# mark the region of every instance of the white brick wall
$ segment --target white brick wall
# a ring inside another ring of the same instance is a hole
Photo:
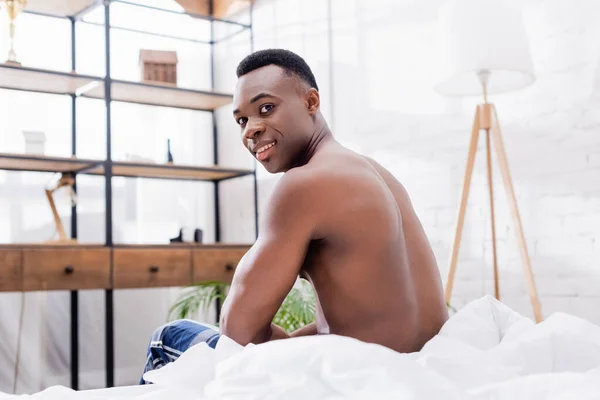
[[[286,47],[304,56],[312,67],[321,86],[325,113],[338,139],[377,159],[406,185],[434,248],[442,276],[445,280],[474,108],[479,99],[450,99],[439,96],[433,90],[435,17],[442,0],[331,0],[331,24],[327,25],[329,1],[263,0],[256,5],[255,25],[256,48]],[[491,97],[498,111],[528,246],[545,316],[556,311],[570,312],[600,324],[600,190],[600,24],[600,3],[595,0],[527,0],[513,3],[522,5],[537,78],[535,84],[518,92]],[[459,262],[453,302],[457,307],[493,290],[491,237],[484,153],[485,137],[482,133],[480,142]],[[502,301],[525,315],[532,316],[515,235],[498,168],[494,163],[494,184]],[[275,181],[261,171],[261,205]],[[248,50],[231,45],[225,52],[234,65]],[[328,47],[328,26],[332,29],[332,48]]]

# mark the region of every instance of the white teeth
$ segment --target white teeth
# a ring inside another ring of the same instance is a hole
[[[258,154],[263,152],[272,147],[275,145],[275,142],[274,142],[260,148],[256,153]]]

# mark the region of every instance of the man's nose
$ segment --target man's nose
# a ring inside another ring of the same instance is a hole
[[[247,125],[246,126],[246,130],[244,135],[246,139],[250,140],[256,138],[265,131],[264,123],[248,121]]]

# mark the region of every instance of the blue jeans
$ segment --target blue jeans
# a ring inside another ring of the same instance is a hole
[[[177,320],[159,327],[153,334],[147,350],[147,357],[144,372],[161,368],[168,363],[176,360],[188,349],[192,346],[201,342],[206,342],[208,346],[214,349],[220,337],[220,333],[211,326],[203,324],[190,320]],[[148,384],[142,377],[139,384]]]

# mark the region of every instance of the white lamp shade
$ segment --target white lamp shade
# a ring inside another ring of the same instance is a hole
[[[440,79],[434,88],[439,93],[450,96],[480,95],[484,92],[477,72],[484,70],[490,71],[487,94],[501,93],[521,89],[533,83],[535,79],[529,46],[520,11],[507,4],[507,0],[450,0],[441,7],[439,14],[438,36],[439,54],[438,71]]]

